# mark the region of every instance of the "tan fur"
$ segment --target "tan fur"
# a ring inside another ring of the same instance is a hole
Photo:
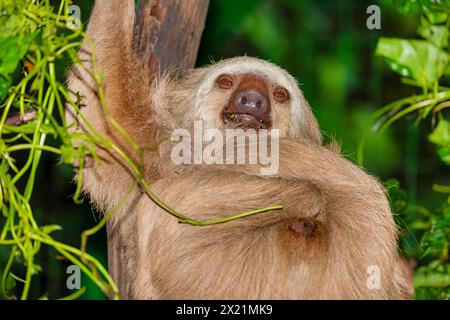
[[[309,141],[281,140],[280,170],[276,177],[270,179],[258,177],[258,166],[207,166],[199,171],[160,180],[154,186],[158,193],[170,204],[200,219],[213,218],[279,202],[286,206],[283,210],[256,216],[218,226],[194,227],[178,223],[144,197],[135,209],[138,215],[138,235],[146,235],[140,239],[135,298],[198,298],[335,299],[399,299],[408,297],[408,283],[403,275],[397,251],[397,230],[383,189],[378,181],[334,152]],[[295,220],[305,218],[315,221],[320,227],[312,240],[304,235],[294,233],[287,227]],[[374,265],[380,268],[381,287],[376,290],[367,288],[368,268]]]
[[[158,196],[177,209],[199,219],[208,219],[274,204],[283,204],[285,208],[216,226],[198,227],[182,224],[157,206],[137,187],[121,202],[122,198],[133,184],[134,177],[127,165],[115,152],[97,147],[102,160],[84,171],[84,189],[98,208],[105,213],[121,203],[120,209],[113,218],[113,230],[121,234],[128,274],[127,298],[150,299],[198,298],[249,299],[263,298],[272,299],[397,299],[406,297],[405,279],[400,269],[397,251],[397,230],[383,189],[376,180],[331,149],[321,146],[321,134],[308,104],[291,76],[281,69],[267,62],[247,57],[230,59],[208,67],[167,74],[150,83],[147,67],[134,56],[132,48],[133,0],[97,0],[87,33],[93,38],[99,67],[105,72],[104,86],[107,108],[143,150],[145,176]],[[173,166],[168,158],[171,143],[166,142],[154,148],[162,138],[176,128],[191,128],[194,120],[203,119],[208,127],[224,127],[216,116],[228,97],[214,88],[213,84],[218,74],[245,72],[266,76],[272,84],[282,85],[288,89],[292,97],[289,107],[273,115],[273,125],[281,130],[280,169],[275,177],[260,177],[258,166]],[[112,140],[138,163],[140,158],[106,118],[99,103],[95,86],[81,69],[75,65],[68,80],[70,88],[84,96],[83,114],[99,132]],[[381,271],[381,288],[369,290],[367,286],[367,267],[377,265]],[[294,231],[293,226],[304,220],[314,226],[314,232]],[[76,121],[73,110],[68,111],[68,120]],[[84,47],[89,52],[93,44],[88,38]],[[80,121],[79,130],[92,131]],[[80,56],[88,61],[90,57],[81,51]]]

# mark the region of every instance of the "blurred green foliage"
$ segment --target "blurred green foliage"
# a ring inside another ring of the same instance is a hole
[[[449,212],[447,201],[450,151],[449,123],[443,111],[433,112],[440,103],[431,102],[418,109],[403,111],[446,90],[448,80],[448,1],[408,0],[382,0],[375,2],[381,7],[381,30],[370,30],[366,28],[367,7],[374,2],[370,0],[211,0],[197,65],[203,65],[213,60],[246,54],[263,58],[276,63],[295,76],[311,105],[326,136],[340,141],[345,156],[355,161],[362,154],[364,167],[384,181],[389,192],[398,223],[403,229],[401,243],[403,253],[416,262],[416,298],[449,298],[448,286],[442,286],[448,279],[448,240]],[[78,246],[80,232],[94,224],[96,219],[88,204],[75,205],[68,196],[75,192],[75,186],[71,184],[72,170],[68,165],[56,165],[59,161],[56,156],[44,153],[36,180],[42,182],[42,187],[35,190],[30,203],[42,224],[61,222],[64,232],[56,235],[58,240]],[[30,296],[35,297],[44,290],[50,298],[68,294],[65,284],[65,264],[54,259],[57,253],[50,248],[43,247],[38,259],[47,271],[33,281]],[[16,81],[21,71],[20,63],[24,54],[16,48],[24,48],[30,39],[9,37],[0,39],[0,97]],[[102,262],[106,262],[106,238],[103,232],[90,239],[88,251]],[[82,279],[87,288],[82,298],[97,299],[105,297],[88,279]],[[83,23],[88,20],[93,0],[73,1],[80,6]],[[404,98],[411,98],[402,105],[380,115],[381,105]],[[67,62],[61,61],[56,65],[58,81],[63,81]],[[8,255],[0,249],[0,267]],[[405,113],[392,121],[393,110]],[[14,279],[8,279],[7,286],[14,286]],[[403,77],[407,79],[402,81],[413,85],[403,85],[398,82]],[[0,34],[4,36],[8,29],[2,27]],[[358,149],[362,139],[365,143],[363,149]],[[410,52],[410,56],[403,56],[403,52]],[[372,126],[374,118],[379,120]]]
[[[20,0],[0,0],[0,38],[1,42],[0,69],[0,169],[0,299],[59,298],[50,292],[53,278],[45,283],[50,287],[42,289],[35,281],[45,281],[53,267],[59,268],[54,264],[60,260],[78,266],[83,272],[103,293],[113,297],[118,297],[118,291],[103,264],[95,257],[89,254],[83,241],[78,247],[60,240],[62,227],[53,223],[62,219],[54,219],[44,211],[38,203],[46,197],[52,202],[54,194],[48,189],[38,187],[50,181],[48,176],[39,176],[45,168],[41,165],[49,158],[66,164],[79,163],[80,174],[83,169],[83,160],[87,155],[95,157],[93,146],[99,142],[94,134],[70,132],[65,119],[65,105],[69,104],[79,111],[77,97],[71,99],[63,76],[56,76],[57,69],[61,73],[65,61],[78,62],[77,51],[84,36],[82,28],[70,29],[69,24],[72,18],[68,15],[69,1],[61,1],[56,5],[47,0],[38,1]],[[78,204],[81,190],[81,180],[77,179],[77,185],[72,198]],[[85,287],[78,291],[65,293],[70,298],[75,298],[85,292]],[[58,291],[65,287],[66,282],[59,272]],[[74,138],[81,143],[76,147],[72,142]],[[94,74],[94,80],[98,82],[98,76]],[[43,190],[41,194],[34,191]]]

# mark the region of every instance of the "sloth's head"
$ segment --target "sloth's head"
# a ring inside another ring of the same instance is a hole
[[[281,137],[305,138],[320,143],[322,138],[317,122],[295,79],[283,69],[269,62],[251,57],[236,57],[188,72],[186,76],[179,79],[175,95],[182,100],[174,104],[177,110],[172,110],[175,114],[183,111],[182,117],[186,117],[186,112],[190,112],[189,121],[202,120],[205,127],[223,130],[228,128],[279,129]]]

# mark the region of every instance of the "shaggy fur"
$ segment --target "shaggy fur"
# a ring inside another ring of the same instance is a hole
[[[328,149],[306,141],[294,141],[286,139],[281,142],[280,171],[276,177],[269,178],[258,177],[259,168],[255,166],[208,166],[198,171],[160,180],[154,185],[155,191],[170,204],[200,219],[219,217],[265,205],[281,203],[286,207],[282,210],[259,215],[221,225],[200,228],[178,223],[146,198],[142,198],[136,208],[138,219],[138,242],[137,277],[134,298],[222,298],[314,299],[397,299],[406,297],[406,281],[401,272],[397,251],[397,231],[384,191],[378,182],[360,169]],[[369,290],[366,284],[368,277],[367,270],[370,265],[379,266],[381,275],[381,287],[377,290]],[[312,233],[302,230],[294,232],[292,226],[306,220],[314,226]]]
[[[244,57],[225,60],[207,67],[162,75],[151,82],[147,67],[135,57],[132,48],[134,9],[132,0],[97,0],[88,29],[88,37],[80,56],[92,70],[91,53],[94,46],[98,65],[105,74],[103,83],[107,108],[142,149],[145,177],[159,197],[180,211],[200,219],[208,219],[274,204],[284,204],[284,209],[214,226],[196,227],[180,223],[153,203],[138,187],[132,188],[134,176],[128,167],[114,151],[96,147],[102,160],[84,171],[84,189],[102,212],[119,208],[112,218],[112,231],[121,233],[128,273],[128,288],[123,293],[126,298],[153,299],[195,298],[252,299],[260,298],[289,299],[397,299],[406,297],[405,279],[401,271],[397,249],[397,230],[383,189],[376,180],[338,154],[321,145],[321,134],[309,106],[292,77],[285,71],[270,63],[253,58]],[[226,128],[221,119],[221,110],[231,94],[215,88],[216,78],[222,73],[236,74],[252,74],[266,78],[269,89],[279,84],[289,90],[291,98],[288,106],[280,106],[273,101],[272,126],[279,129],[283,138],[280,145],[280,170],[275,177],[260,177],[258,166],[201,166],[181,167],[172,165],[169,158],[170,143],[158,143],[175,128],[191,128],[194,120],[203,120],[206,127]],[[99,103],[98,89],[81,68],[74,66],[69,77],[70,88],[84,97],[83,114],[98,132],[105,135],[139,163],[140,157],[111,124]],[[367,267],[377,265],[381,272],[381,288],[369,290],[367,286]],[[68,121],[77,121],[79,130],[91,130],[69,108]]]

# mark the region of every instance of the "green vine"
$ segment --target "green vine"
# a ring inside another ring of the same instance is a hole
[[[40,226],[36,221],[30,202],[36,183],[36,175],[43,152],[49,152],[60,156],[63,162],[69,163],[78,158],[81,164],[85,156],[91,155],[95,156],[94,143],[85,144],[90,147],[72,148],[72,138],[91,140],[82,133],[70,133],[65,121],[65,104],[68,89],[57,80],[55,64],[71,55],[76,55],[76,50],[80,47],[83,34],[82,30],[69,30],[67,26],[69,17],[67,14],[69,1],[61,1],[59,7],[55,9],[48,1],[11,1],[1,0],[0,5],[0,20],[1,24],[0,43],[0,97],[2,102],[0,106],[2,112],[0,122],[0,207],[4,221],[1,221],[0,246],[9,248],[9,256],[6,265],[2,267],[0,290],[4,298],[11,299],[17,298],[11,293],[18,282],[23,284],[19,299],[28,299],[32,277],[41,272],[42,268],[35,261],[42,245],[49,245],[69,261],[78,266],[104,293],[112,298],[119,298],[118,290],[110,275],[96,258],[84,251],[56,240],[53,236],[54,232],[62,228],[57,225],[48,225]],[[19,262],[26,267],[25,277],[21,278],[13,273],[13,266]],[[47,144],[47,138],[50,136],[61,141],[60,147],[54,147]],[[18,162],[16,154],[26,152],[26,160],[24,164]],[[82,288],[65,299],[76,298],[86,290]],[[77,201],[81,191],[80,180],[73,198]]]
[[[118,289],[105,267],[93,256],[86,251],[88,238],[103,228],[108,220],[125,201],[134,187],[139,184],[153,201],[184,223],[200,226],[212,225],[282,208],[279,204],[237,214],[223,218],[203,221],[192,219],[168,205],[154,193],[143,177],[142,160],[136,164],[116,145],[97,131],[84,117],[80,109],[80,97],[75,101],[65,84],[59,81],[56,74],[56,64],[68,59],[82,67],[94,80],[98,88],[98,95],[107,119],[138,153],[142,155],[141,149],[110,114],[105,103],[102,73],[97,66],[94,49],[92,55],[93,70],[87,70],[76,54],[85,36],[82,29],[70,29],[67,24],[71,18],[68,13],[69,0],[62,0],[57,8],[51,5],[49,0],[0,0],[0,194],[0,249],[9,251],[5,266],[1,266],[0,297],[8,299],[28,299],[32,278],[43,271],[35,260],[43,244],[52,247],[67,260],[74,264],[110,298],[120,299]],[[62,162],[69,164],[78,163],[78,179],[73,201],[79,204],[82,190],[82,176],[86,156],[99,161],[95,151],[96,145],[112,150],[123,158],[135,174],[135,182],[123,196],[118,205],[104,216],[98,224],[82,233],[80,249],[54,239],[54,232],[63,229],[58,225],[38,225],[30,203],[36,184],[36,175],[44,151],[60,157]],[[70,104],[90,132],[72,132],[65,119],[65,104]],[[12,271],[17,263],[26,267],[25,277],[20,277]],[[76,299],[86,291],[84,287],[63,299]],[[58,147],[47,144],[48,136],[60,142]],[[17,154],[26,155],[26,162],[18,161]],[[21,292],[18,298],[13,292]],[[18,282],[23,286],[18,288]]]

